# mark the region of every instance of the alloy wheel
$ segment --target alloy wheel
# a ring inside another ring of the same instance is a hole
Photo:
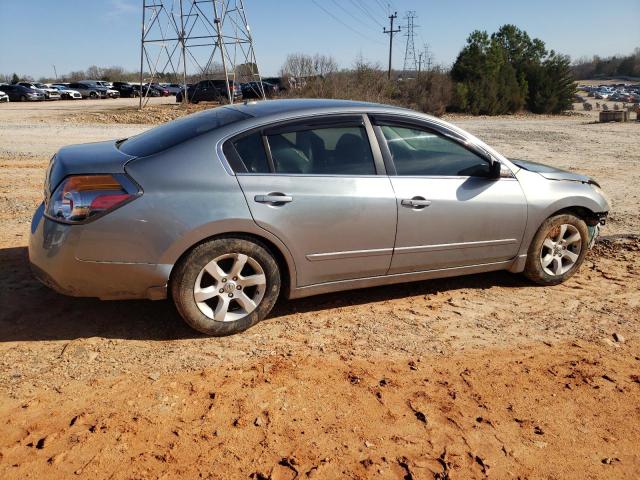
[[[548,233],[542,245],[540,256],[541,265],[545,273],[552,276],[560,276],[572,269],[579,258],[582,247],[582,238],[580,233],[574,225],[568,224],[563,224],[551,229]]]
[[[211,261],[201,270],[196,279],[193,291],[195,301],[198,308],[205,316],[216,321],[229,322],[239,320],[250,314],[258,307],[264,296],[266,289],[266,275],[258,261],[247,255],[239,253],[229,253],[217,257]]]

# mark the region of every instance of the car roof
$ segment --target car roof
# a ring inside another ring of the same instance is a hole
[[[300,114],[352,112],[355,111],[382,111],[404,113],[408,112],[408,109],[381,104],[366,102],[346,100],[326,99],[280,99],[274,100],[251,101],[233,105],[229,107],[240,111],[253,117],[259,117],[276,116],[280,114],[288,114],[293,113]]]

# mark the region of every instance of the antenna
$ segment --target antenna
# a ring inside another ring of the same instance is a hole
[[[140,84],[166,80],[182,83],[186,92],[188,79],[221,79],[226,81],[226,95],[230,103],[234,102],[233,87],[236,83],[256,81],[262,97],[265,98],[258,67],[252,35],[248,23],[243,0],[143,0],[140,66]],[[141,91],[140,108],[147,103],[151,87]],[[187,102],[187,95],[183,95],[183,100]]]
[[[406,27],[406,32],[404,36],[407,38],[405,51],[403,71],[403,77],[406,78],[409,72],[413,72],[417,71],[417,61],[415,49],[415,28],[417,27],[414,22],[417,16],[415,11],[407,11],[405,17],[404,17],[407,22]]]

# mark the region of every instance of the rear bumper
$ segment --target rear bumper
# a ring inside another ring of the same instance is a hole
[[[32,220],[29,247],[29,258],[34,276],[44,284],[62,294],[77,297],[97,297],[104,300],[119,299],[150,299],[154,300],[166,298],[167,284],[172,265],[162,265],[142,263],[99,262],[78,260],[75,255],[76,247],[82,236],[82,225],[71,226],[57,223],[44,217],[44,204],[36,210]]]

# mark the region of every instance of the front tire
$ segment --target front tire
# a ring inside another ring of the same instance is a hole
[[[278,263],[266,247],[259,242],[240,237],[223,237],[202,244],[194,248],[177,266],[171,280],[171,292],[176,308],[187,324],[199,332],[214,336],[223,336],[242,332],[264,319],[274,306],[280,291],[281,281]]]
[[[536,234],[529,248],[524,274],[528,278],[539,285],[556,285],[564,282],[578,271],[588,250],[589,236],[587,225],[583,220],[571,214],[559,214],[545,220]]]

